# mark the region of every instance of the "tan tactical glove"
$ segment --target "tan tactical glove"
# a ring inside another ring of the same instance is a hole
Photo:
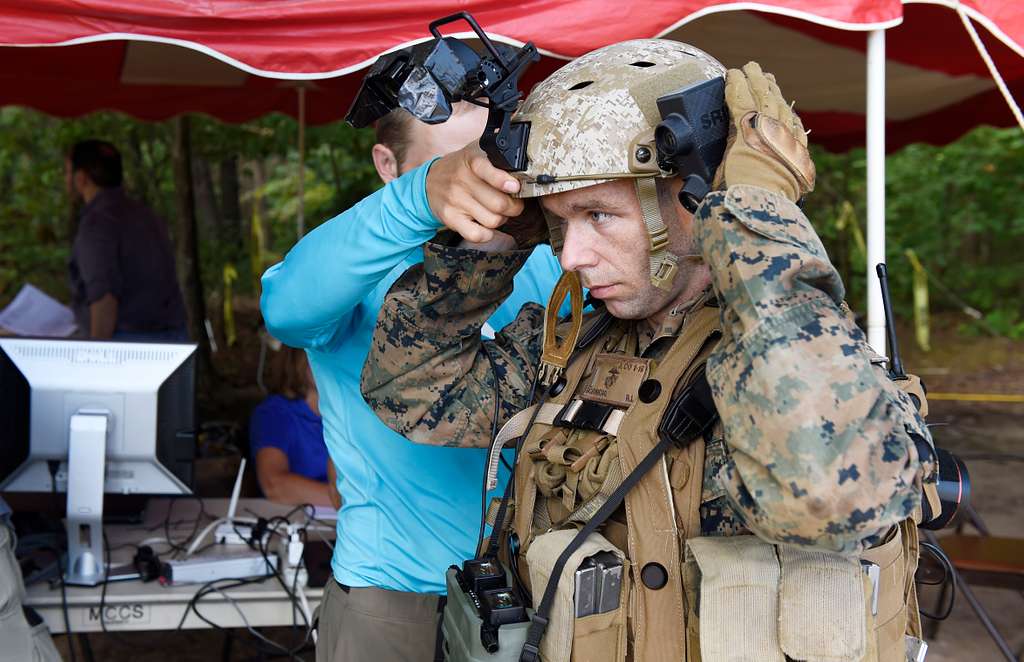
[[[772,74],[765,74],[757,63],[749,62],[741,70],[729,69],[726,78],[725,96],[732,123],[723,161],[715,174],[714,189],[739,184],[753,185],[781,193],[794,202],[814,188],[815,168],[807,148],[807,137],[801,121],[784,99]]]

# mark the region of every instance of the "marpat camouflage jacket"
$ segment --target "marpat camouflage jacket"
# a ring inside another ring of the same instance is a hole
[[[707,375],[721,419],[724,442],[718,450],[709,446],[704,475],[704,495],[723,495],[701,509],[706,533],[732,533],[748,530],[769,541],[811,546],[840,553],[855,553],[875,543],[894,524],[911,516],[920,501],[921,469],[911,434],[931,438],[912,401],[890,381],[862,333],[843,310],[844,287],[812,226],[796,205],[779,195],[753,186],[736,186],[709,194],[695,216],[699,246],[711,269],[714,291],[720,305],[723,337],[708,360]],[[383,422],[415,442],[479,447],[490,444],[496,394],[501,406],[499,425],[526,406],[541,352],[543,308],[530,303],[491,341],[480,340],[480,327],[512,287],[512,278],[530,252],[486,253],[429,243],[423,264],[412,268],[395,283],[383,306],[362,378],[362,392]]]

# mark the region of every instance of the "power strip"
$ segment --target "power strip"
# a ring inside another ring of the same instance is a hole
[[[265,558],[261,555],[204,556],[182,560],[171,560],[162,565],[160,583],[173,584],[204,583],[221,579],[235,578],[259,577],[272,575],[279,565],[279,560],[276,554],[269,555]],[[268,560],[271,567],[267,565]]]

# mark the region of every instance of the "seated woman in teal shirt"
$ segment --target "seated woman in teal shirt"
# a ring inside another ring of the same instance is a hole
[[[256,468],[259,484],[265,496],[271,501],[292,505],[307,503],[315,505],[333,505],[332,493],[334,478],[323,435],[323,425],[319,409],[319,394],[304,351],[282,345],[271,361],[267,384],[270,395],[253,410],[250,425],[250,449]]]

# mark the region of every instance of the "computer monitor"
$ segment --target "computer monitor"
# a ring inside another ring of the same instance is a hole
[[[0,491],[21,492],[67,491],[68,562],[65,575],[67,584],[97,585],[105,579],[102,531],[103,494],[190,494],[195,450],[195,345],[1,338],[0,343],[0,477]],[[56,468],[55,481],[51,476],[51,468]]]

